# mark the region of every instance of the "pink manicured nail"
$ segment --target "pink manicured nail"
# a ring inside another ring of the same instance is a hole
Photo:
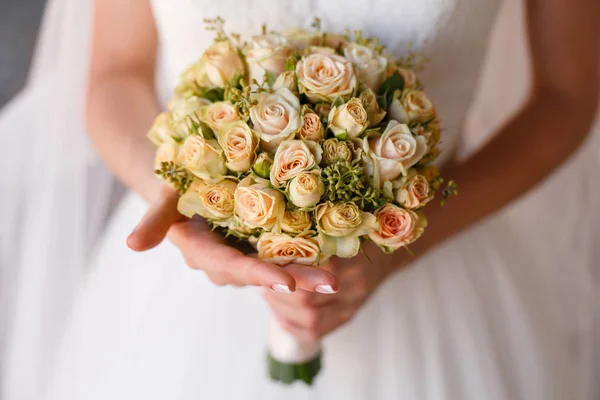
[[[282,293],[291,294],[292,292],[288,286],[287,285],[279,284],[274,284],[273,286],[272,284],[272,289],[278,292]]]
[[[315,290],[316,292],[324,294],[334,294],[338,292],[334,290],[331,285],[320,285],[315,288]]]

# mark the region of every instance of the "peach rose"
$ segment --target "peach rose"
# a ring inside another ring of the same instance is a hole
[[[176,162],[179,149],[179,145],[174,142],[164,142],[158,147],[155,158],[154,166],[155,170],[161,169],[162,163],[165,162]]]
[[[298,139],[306,140],[319,141],[325,137],[325,130],[318,115],[316,113],[308,111],[304,113],[303,118],[303,123],[301,128],[297,135]]]
[[[354,66],[359,82],[374,91],[377,92],[386,77],[387,59],[379,54],[371,48],[355,43],[349,43],[344,48],[344,56],[351,61]]]
[[[406,177],[404,177],[394,185],[396,189],[394,195],[395,201],[402,206],[409,209],[414,209],[419,208],[425,205],[434,198],[434,192],[430,188],[427,178],[412,169],[410,169]]]
[[[370,88],[361,92],[359,98],[363,105],[367,113],[368,118],[369,122],[369,126],[376,126],[384,119],[386,115],[386,111],[382,110],[377,102],[377,98],[375,94]]]
[[[178,211],[189,218],[191,218],[195,215],[199,215],[210,220],[218,225],[226,226],[229,219],[233,216],[234,210],[234,195],[238,182],[233,179],[227,178],[219,181],[214,184],[207,184],[201,183],[189,188],[180,198],[178,202]]]
[[[388,203],[375,212],[380,227],[375,231],[369,234],[369,238],[379,246],[385,253],[390,253],[417,240],[422,234],[427,224],[427,222],[424,216],[413,211],[403,209],[395,205]]]
[[[297,97],[287,88],[281,88],[272,93],[263,92],[256,96],[257,104],[250,108],[250,118],[253,124],[254,130],[260,134],[262,148],[267,151],[273,151],[282,141],[293,138],[295,134],[301,127],[300,114],[300,103]]]
[[[199,119],[210,127],[216,135],[218,134],[222,127],[227,124],[237,121],[240,121],[241,119],[235,107],[230,102],[217,102],[202,108],[199,112]]]
[[[393,181],[401,175],[406,175],[408,169],[421,160],[425,155],[427,151],[427,144],[425,138],[421,137],[414,137],[407,125],[391,120],[381,136],[377,136],[367,137],[363,139],[363,149],[366,155],[366,162],[367,170],[372,177],[377,186],[381,187],[385,181]]]
[[[275,187],[280,188],[288,181],[292,179],[300,173],[306,171],[317,168],[321,161],[322,153],[321,147],[316,143],[312,141],[294,140],[287,140],[280,144],[275,155],[273,165],[271,168],[270,177],[271,184]]]
[[[223,151],[216,140],[206,140],[201,137],[196,135],[192,135],[187,137],[181,146],[178,153],[177,159],[182,166],[192,174],[201,179],[208,180],[219,178],[227,172]]]
[[[267,71],[277,76],[283,73],[286,69],[286,63],[292,51],[284,37],[278,34],[269,34],[261,36],[253,36],[249,47],[246,51],[246,60],[248,65],[250,80],[256,79],[257,82],[261,83]]]
[[[352,98],[346,103],[338,107],[332,107],[328,120],[328,128],[333,132],[335,136],[341,139],[356,139],[363,133],[368,126],[369,122],[367,113],[363,106],[361,101],[357,98]]]
[[[259,178],[255,178],[250,175],[239,183],[234,195],[235,213],[244,224],[250,228],[261,228],[266,230],[270,230],[276,228],[282,219],[285,211],[285,200],[282,194],[278,191],[269,187],[269,181]]]
[[[173,129],[172,118],[170,112],[165,112],[158,115],[155,119],[152,126],[148,132],[147,137],[155,146],[160,146],[162,143],[167,142],[175,143],[181,140],[187,136],[187,132],[183,135]]]
[[[320,247],[316,237],[301,236],[293,237],[283,233],[278,234],[266,232],[261,235],[257,243],[258,255],[259,259],[279,265],[286,265],[291,263],[295,263],[304,265],[315,266],[319,264]]]
[[[176,95],[168,102],[168,108],[172,115],[173,119],[178,120],[184,119],[190,116],[198,116],[198,111],[202,108],[212,103],[209,100],[195,96],[189,97],[185,97],[180,95]]]
[[[407,89],[413,89],[417,87],[418,85],[418,80],[417,76],[413,70],[406,68],[398,67],[396,70],[402,77],[404,81],[404,87]]]
[[[223,126],[218,133],[218,139],[219,143],[223,149],[227,161],[226,165],[231,171],[238,172],[245,172],[251,169],[253,163],[256,156],[256,150],[259,141],[256,135],[244,121],[237,121]]]
[[[294,205],[300,208],[305,208],[314,207],[320,200],[325,191],[325,187],[320,175],[320,171],[316,170],[301,172],[292,179],[288,187],[289,199]]]
[[[354,157],[354,147],[352,142],[348,141],[341,141],[337,139],[333,138],[324,141],[322,146],[323,150],[323,160],[327,165],[331,165],[337,162],[342,161],[351,161]]]
[[[281,228],[283,232],[297,235],[298,234],[304,233],[311,229],[312,223],[311,213],[304,211],[295,211],[289,210],[285,212],[281,224]]]
[[[360,237],[377,230],[377,221],[374,215],[360,210],[356,204],[352,203],[335,203],[327,202],[318,205],[315,210],[315,217],[321,245],[324,254],[347,258],[356,256],[360,248]]]
[[[323,51],[318,51],[302,58],[296,65],[296,71],[300,92],[306,94],[310,101],[315,103],[321,100],[332,101],[338,97],[345,99],[350,98],[354,92],[357,86],[357,80],[351,62],[344,57],[334,54],[329,54]]]
[[[232,45],[230,41],[226,40],[217,42],[208,48],[203,55],[199,62],[193,65],[181,75],[184,82],[195,82],[202,87],[210,88],[223,87],[227,84],[234,84],[241,77],[245,76],[245,68],[237,49]]]
[[[273,90],[276,91],[281,88],[285,88],[291,91],[295,96],[299,96],[296,80],[295,72],[291,71],[286,71],[278,76],[276,80],[273,85]]]
[[[435,118],[436,113],[432,103],[423,91],[409,89],[404,91],[400,100],[400,102],[407,115],[410,122],[418,122],[425,123]]]

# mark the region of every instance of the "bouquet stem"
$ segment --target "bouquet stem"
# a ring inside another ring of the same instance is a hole
[[[274,381],[286,384],[291,384],[297,381],[302,381],[311,386],[321,368],[321,347],[320,342],[304,342],[300,341],[283,329],[273,316],[271,317],[270,327],[268,363],[269,376]]]

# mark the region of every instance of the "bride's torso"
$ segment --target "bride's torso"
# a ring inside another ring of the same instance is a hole
[[[397,55],[406,55],[411,45],[414,52],[427,56],[431,60],[420,77],[437,107],[445,129],[444,142],[444,155],[448,156],[457,143],[465,115],[474,95],[490,31],[501,0],[276,0],[151,0],[160,39],[160,57],[158,83],[161,99],[164,103],[170,97],[179,75],[188,65],[196,60],[213,40],[213,33],[206,31],[203,19],[219,17],[225,18],[227,30],[246,37],[259,33],[263,24],[274,30],[293,27],[308,27],[316,16],[321,18],[324,31],[343,32],[347,29],[362,30],[366,36],[379,38],[391,53]]]

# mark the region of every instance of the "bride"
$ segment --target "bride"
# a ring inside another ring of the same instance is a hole
[[[591,268],[598,256],[593,237],[599,211],[589,199],[598,198],[597,167],[586,161],[567,165],[569,175],[560,190],[548,189],[555,201],[530,205],[527,213],[494,214],[541,182],[584,143],[596,111],[599,82],[600,8],[596,0],[527,0],[526,11],[533,83],[523,106],[488,143],[465,161],[456,161],[466,114],[474,98],[490,33],[500,0],[263,1],[209,0],[95,0],[93,36],[86,107],[88,132],[100,158],[130,190],[115,211],[102,239],[92,248],[92,271],[81,291],[47,379],[32,382],[20,381],[18,372],[8,376],[26,386],[8,388],[6,399],[248,399],[303,398],[366,399],[561,399],[592,398],[591,391],[580,384],[582,374],[590,373],[579,359],[580,344],[592,340],[593,328],[576,301],[560,302],[569,294],[561,284]],[[380,38],[392,53],[405,52],[409,42],[432,60],[421,77],[447,129],[440,164],[460,186],[460,196],[442,208],[430,207],[428,232],[412,249],[417,258],[404,255],[385,256],[373,247],[366,250],[371,259],[334,260],[321,271],[294,265],[281,269],[261,262],[227,245],[202,222],[181,219],[176,209],[176,195],[152,174],[154,151],[144,135],[174,89],[179,73],[211,43],[212,34],[203,30],[202,18],[223,17],[231,29],[243,35],[257,34],[263,22],[275,30],[304,24],[315,15],[322,16],[325,30],[342,31],[349,26]],[[282,387],[268,382],[263,366],[269,311],[292,334],[301,339],[324,338],[324,368],[314,387]],[[37,260],[36,255],[26,253],[19,260]],[[41,222],[62,223],[45,216]],[[566,320],[581,326],[565,328]],[[54,147],[37,150],[39,157]],[[59,232],[68,232],[68,220]],[[579,311],[580,320],[568,316]]]

